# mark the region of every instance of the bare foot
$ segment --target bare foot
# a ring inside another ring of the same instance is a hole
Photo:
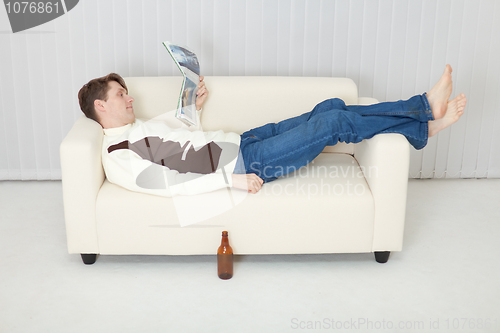
[[[429,102],[431,109],[433,115],[435,120],[440,119],[444,117],[446,113],[448,105],[448,99],[450,98],[452,91],[452,79],[451,75],[452,71],[451,65],[447,64],[443,74],[440,79],[436,84],[427,94],[427,98]]]
[[[429,137],[433,136],[442,130],[456,122],[463,115],[467,100],[465,94],[460,94],[452,100],[447,103],[446,113],[442,118],[432,121],[428,121],[429,133]]]

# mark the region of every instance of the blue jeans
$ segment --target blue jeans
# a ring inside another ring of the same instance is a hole
[[[406,101],[388,102],[365,106],[346,106],[341,99],[330,99],[320,103],[310,112],[276,123],[271,123],[248,131],[242,134],[240,148],[244,163],[239,159],[235,170],[245,170],[245,173],[254,173],[267,182],[274,180],[278,177],[308,164],[324,150],[325,146],[336,145],[339,141],[349,143],[357,143],[370,138],[379,133],[399,133],[405,136],[411,145],[417,149],[422,149],[427,144],[428,134],[428,121],[434,120],[429,103],[425,94],[415,96]]]

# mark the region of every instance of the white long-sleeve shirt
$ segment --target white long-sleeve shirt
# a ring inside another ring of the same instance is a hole
[[[233,186],[231,175],[234,170],[239,152],[240,137],[237,133],[219,131],[203,132],[200,127],[189,128],[184,125],[176,128],[172,126],[171,115],[164,115],[145,122],[138,119],[133,123],[121,127],[104,129],[102,156],[103,166],[108,180],[112,183],[133,191],[169,197],[176,195],[191,195],[213,191],[221,188]]]

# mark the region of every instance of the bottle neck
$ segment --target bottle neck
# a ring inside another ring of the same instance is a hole
[[[229,246],[229,241],[227,236],[223,236],[221,242],[221,246]]]

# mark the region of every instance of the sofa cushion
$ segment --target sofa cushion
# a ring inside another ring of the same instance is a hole
[[[235,189],[224,189],[203,195],[180,197],[183,201],[192,203],[191,209],[184,209],[185,214],[179,219],[176,200],[132,192],[105,181],[97,198],[97,211],[96,215],[100,254],[214,254],[219,244],[221,230],[229,230],[231,237],[232,246],[236,254],[370,252],[373,238],[374,203],[370,190],[355,159],[350,154],[322,153],[310,165],[300,169],[293,174],[264,185],[261,191],[254,195]],[[181,227],[182,220],[188,215],[204,214],[196,202],[207,202],[208,196],[216,196],[222,203],[218,213],[206,220]],[[241,201],[231,209],[233,202]]]

